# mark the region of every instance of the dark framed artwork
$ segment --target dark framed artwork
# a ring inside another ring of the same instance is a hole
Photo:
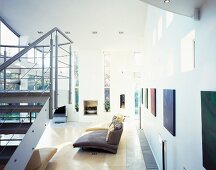
[[[144,105],[148,110],[148,88],[145,88],[144,91]]]
[[[150,90],[150,94],[151,100],[150,98],[151,102],[151,112],[156,118],[156,89],[155,88],[151,88]]]
[[[175,110],[175,97],[176,93],[175,95],[175,90],[171,89],[164,89],[163,92],[163,124],[166,129],[174,136],[176,135],[175,122],[175,116],[176,118],[175,113],[176,115]]]
[[[143,97],[144,98],[143,94],[144,92],[143,93],[143,88],[141,88],[141,104],[144,104],[143,100],[144,101]]]
[[[210,170],[216,169],[216,155],[215,157],[216,149],[216,92],[208,91],[201,91],[201,105],[202,125],[202,141],[203,161],[203,165],[205,169]]]
[[[120,108],[125,108],[125,94],[121,94],[120,97]]]

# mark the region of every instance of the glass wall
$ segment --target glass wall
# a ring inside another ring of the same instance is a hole
[[[12,32],[0,19],[0,45],[13,45],[18,46],[19,44],[19,37]],[[10,90],[8,89],[15,90],[19,89],[20,84],[18,80],[17,82],[17,78],[19,77],[18,73],[14,73],[8,70],[7,71],[6,79],[7,83],[5,91],[6,90]],[[4,51],[6,51],[6,59],[13,56],[19,52],[18,48],[12,48],[6,47],[8,48],[2,47],[0,47],[0,64],[2,64],[3,63],[5,59],[4,58]],[[0,90],[4,90],[4,88],[3,81],[3,73],[1,73],[0,78]]]
[[[108,53],[104,53],[104,108],[106,112],[110,112],[111,107],[110,106],[110,54]]]
[[[0,21],[0,44],[3,45],[15,45],[15,46],[19,45],[19,37],[12,32],[4,23]],[[7,48],[6,50],[7,52],[7,56],[11,56],[15,55],[18,51],[18,49],[16,48]],[[3,55],[4,54],[4,50],[6,49],[3,48],[1,48],[1,55]]]
[[[74,73],[75,89],[75,109],[78,113],[79,109],[79,63],[78,56],[77,52],[74,52]]]
[[[0,91],[5,90],[19,90],[20,88],[20,73],[16,71],[14,71],[6,70],[6,89],[4,89],[4,74],[2,71],[0,74]],[[11,45],[18,46],[19,44],[19,37],[10,30],[1,20],[1,17],[0,20],[0,45]],[[4,61],[4,53],[6,50],[6,59],[13,56],[19,52],[18,48],[0,47],[0,63],[1,65]],[[19,122],[20,120],[20,113],[16,113],[12,112],[14,113],[2,113],[0,116],[0,122]],[[1,103],[1,105],[5,105],[5,103]],[[12,104],[8,104],[8,105],[12,105]],[[13,106],[14,105],[17,103],[13,104]]]

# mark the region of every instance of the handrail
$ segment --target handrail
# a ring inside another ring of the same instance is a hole
[[[0,72],[7,68],[10,65],[17,60],[26,53],[34,47],[45,39],[54,32],[56,31],[60,33],[63,36],[71,43],[73,43],[73,41],[61,31],[56,27],[46,33],[35,41],[21,51],[5,62],[1,65],[0,66]]]
[[[20,45],[0,45],[0,47],[4,48],[4,47],[8,48],[6,47],[11,48],[25,48],[29,46],[27,44],[26,46],[22,45],[18,46]],[[48,47],[51,45],[39,45],[34,47],[37,47],[35,48],[44,47]],[[69,45],[71,43],[62,43],[60,44],[57,45],[59,46]],[[29,43],[29,45],[30,45],[30,44]]]
[[[15,31],[4,19],[1,15],[0,17],[0,21],[7,26],[10,30],[11,31],[18,37],[20,37],[20,34]]]
[[[57,31],[63,36],[71,43],[73,43],[73,42],[68,36],[63,33],[60,29],[56,28],[56,32]]]

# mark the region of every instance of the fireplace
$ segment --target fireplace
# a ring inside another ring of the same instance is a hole
[[[84,115],[97,115],[97,106],[98,102],[95,100],[84,100]]]

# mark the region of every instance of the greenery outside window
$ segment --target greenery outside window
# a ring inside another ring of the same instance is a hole
[[[104,108],[106,112],[110,112],[111,111],[110,102],[110,76],[111,78],[110,73],[110,54],[108,53],[104,53]]]
[[[75,89],[75,109],[77,113],[79,110],[79,63],[78,56],[77,52],[74,52],[74,73]]]

